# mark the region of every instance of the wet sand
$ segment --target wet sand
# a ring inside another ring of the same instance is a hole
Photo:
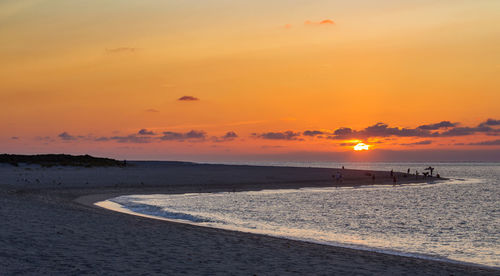
[[[392,182],[388,172],[377,172],[375,184],[365,171],[341,170],[345,180],[341,183],[331,179],[336,170],[324,169],[205,165],[178,163],[152,163],[144,162],[125,168],[52,168],[0,166],[0,216],[2,220],[0,230],[0,261],[1,274],[45,275],[96,274],[102,275],[207,274],[275,275],[280,274],[346,274],[369,275],[379,274],[402,275],[498,275],[499,271],[472,265],[465,265],[411,258],[282,239],[265,236],[162,221],[119,213],[93,206],[94,202],[126,194],[173,193],[256,190],[278,188],[323,187],[336,185],[387,184]],[[398,183],[415,182],[415,178],[399,175]]]

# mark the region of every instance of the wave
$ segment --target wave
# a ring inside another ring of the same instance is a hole
[[[160,217],[175,220],[180,220],[189,221],[195,223],[205,223],[216,222],[214,221],[203,217],[180,212],[170,211],[158,206],[140,203],[135,202],[133,199],[129,200],[123,200],[127,197],[117,197],[119,198],[110,199],[109,201],[119,204],[123,208],[127,209],[135,213],[147,215],[155,217]]]

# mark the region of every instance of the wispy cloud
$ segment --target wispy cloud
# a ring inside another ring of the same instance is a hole
[[[479,125],[480,126],[499,126],[500,124],[500,120],[490,119],[492,118],[488,119],[484,122]]]
[[[76,140],[78,138],[74,136],[69,134],[68,132],[63,132],[58,135],[59,138],[66,141]]]
[[[325,20],[317,21],[312,21],[308,20],[304,22],[304,25],[309,26],[332,26],[336,24],[333,20],[329,19],[323,19]]]
[[[441,122],[433,124],[422,125],[418,127],[419,129],[428,130],[437,130],[443,128],[449,128],[457,126],[457,123],[452,123],[449,121],[441,121]]]
[[[179,101],[199,101],[199,98],[192,96],[183,96],[177,99]]]
[[[223,142],[232,141],[237,138],[238,138],[238,136],[234,131],[230,131],[225,134],[225,135],[218,137],[216,136],[212,137],[212,141],[215,142]]]
[[[138,131],[138,134],[141,135],[147,135],[151,136],[152,135],[157,135],[154,132],[146,129],[142,129]]]
[[[419,141],[411,143],[403,143],[399,145],[407,146],[424,145],[428,145],[432,144],[433,141],[431,140],[422,140],[424,141]]]
[[[129,47],[119,47],[115,48],[107,48],[106,47],[105,52],[109,54],[126,53],[134,53],[138,50],[137,48]]]
[[[307,130],[303,132],[303,135],[306,136],[316,136],[325,134],[325,132],[317,130]]]
[[[163,136],[162,136],[158,139],[165,141],[183,141],[187,140],[196,141],[202,141],[206,139],[207,137],[206,133],[203,131],[192,130],[190,131],[185,133],[179,132],[173,132],[169,131],[163,132]]]
[[[365,128],[365,129],[358,131],[346,127],[340,128],[335,130],[332,136],[329,136],[330,139],[348,139],[359,138],[384,137],[394,136],[401,137],[433,137],[434,135],[430,132],[426,130],[418,129],[391,127],[384,123],[378,123],[376,124]]]
[[[272,140],[299,140],[300,134],[300,132],[286,131],[282,132],[273,132],[257,133],[253,133],[252,136],[258,138]]]
[[[141,144],[154,142],[152,141],[154,140],[150,137],[146,136],[140,136],[133,134],[125,136],[115,136],[107,138],[107,140],[103,140],[101,141],[106,141],[113,140],[119,143],[137,143]]]
[[[329,19],[324,19],[326,20],[322,20],[319,24],[330,25],[335,24],[335,22]]]
[[[479,142],[471,143],[466,144],[468,145],[483,146],[495,146],[500,145],[500,139],[497,140],[483,141]]]
[[[473,127],[458,127],[450,129],[437,135],[437,136],[444,137],[450,137],[465,136],[472,135],[476,133],[491,133],[498,132],[498,130],[496,130],[490,127],[479,125],[481,126]]]
[[[151,108],[144,111],[147,111],[145,112],[158,113],[159,111],[159,110]]]

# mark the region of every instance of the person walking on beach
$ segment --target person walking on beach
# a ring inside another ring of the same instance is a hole
[[[408,168],[407,173],[408,176],[410,173],[410,168]]]
[[[391,169],[390,174],[390,175],[392,178],[394,174],[393,169]]]
[[[336,177],[336,182],[342,182],[342,174],[338,171],[337,171],[336,175],[335,179]]]

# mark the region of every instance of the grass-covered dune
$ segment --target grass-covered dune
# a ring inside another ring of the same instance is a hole
[[[14,166],[19,166],[19,164],[35,164],[40,165],[44,167],[59,166],[71,166],[94,167],[110,167],[125,166],[127,162],[112,159],[108,158],[103,158],[95,157],[88,155],[78,155],[56,154],[25,155],[9,154],[0,154],[0,163],[5,163],[10,164]]]

